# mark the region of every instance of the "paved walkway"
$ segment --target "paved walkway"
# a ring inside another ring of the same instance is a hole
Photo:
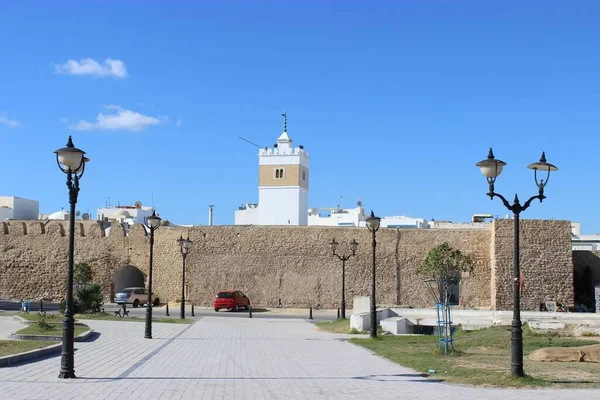
[[[93,342],[76,344],[75,363],[78,380],[58,380],[60,356],[19,366],[0,369],[0,400],[29,399],[287,399],[347,399],[351,398],[404,399],[460,398],[465,399],[570,399],[593,398],[600,396],[599,390],[566,390],[562,391],[479,389],[442,384],[422,378],[414,372],[374,355],[362,348],[343,341],[344,335],[317,332],[313,325],[303,320],[249,319],[206,317],[192,325],[153,324],[154,340],[144,340],[144,323],[129,322],[87,321],[101,335]]]
[[[0,316],[0,340],[5,340],[9,339],[9,335],[17,331],[26,327],[27,326],[22,324],[18,321],[13,318],[12,314],[11,316]]]

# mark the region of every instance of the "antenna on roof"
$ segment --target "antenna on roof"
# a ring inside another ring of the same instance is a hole
[[[252,142],[240,136],[239,135],[239,139],[240,139],[259,148],[261,149],[264,148],[260,146],[255,143]],[[266,147],[265,148],[266,150]]]

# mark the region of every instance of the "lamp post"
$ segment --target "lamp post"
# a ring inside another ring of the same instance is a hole
[[[332,251],[332,255],[338,257],[342,262],[342,290],[341,297],[342,295],[341,306],[341,318],[345,319],[346,317],[345,311],[346,307],[345,298],[345,263],[350,257],[355,256],[355,254],[358,244],[354,239],[350,242],[350,246],[352,253],[348,255],[340,255],[335,252],[339,244],[335,241],[335,237],[330,243],[330,247]]]
[[[145,225],[149,229],[150,233],[149,239],[150,243],[149,265],[148,280],[148,298],[146,306],[145,335],[144,338],[148,339],[152,339],[152,278],[153,256],[154,231],[160,227],[161,218],[157,216],[155,210],[153,210],[152,216],[146,217]]]
[[[180,246],[183,260],[182,283],[181,305],[180,316],[181,319],[185,319],[185,287],[186,265],[186,257],[190,248],[191,248],[193,242],[189,239],[189,235],[185,240],[181,235],[177,241]]]
[[[73,304],[73,278],[74,256],[74,245],[75,211],[79,190],[79,181],[82,177],[85,169],[85,164],[90,160],[84,156],[86,152],[74,147],[71,136],[70,135],[66,147],[55,151],[57,162],[59,169],[67,175],[67,186],[69,190],[69,201],[70,205],[69,224],[69,237],[68,260],[66,300],[65,312],[63,322],[63,331],[61,357],[61,365],[59,377],[65,379],[76,378],[74,368],[74,327]]]
[[[376,233],[380,226],[380,222],[381,218],[375,216],[372,210],[370,215],[365,221],[367,227],[372,234],[372,288],[371,299],[370,322],[370,338],[377,338],[377,326],[376,303]]]
[[[486,194],[492,199],[496,197],[500,198],[506,208],[514,213],[514,257],[513,280],[513,317],[511,329],[511,373],[513,376],[520,377],[524,376],[523,361],[523,348],[522,327],[520,315],[520,267],[519,260],[520,256],[519,251],[519,221],[520,213],[528,208],[533,200],[539,199],[540,203],[545,199],[544,190],[549,178],[550,172],[558,170],[557,166],[547,163],[544,151],[541,156],[540,161],[529,165],[528,168],[534,170],[534,176],[535,182],[538,188],[538,194],[529,198],[522,206],[516,193],[512,205],[500,194],[494,191],[494,184],[497,178],[501,173],[506,163],[495,158],[491,147],[487,159],[481,161],[475,165],[480,168],[482,173],[487,179],[489,186],[489,192]],[[546,171],[546,178],[538,180],[537,173],[539,169],[542,173]]]

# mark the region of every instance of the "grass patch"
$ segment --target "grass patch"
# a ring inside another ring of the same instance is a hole
[[[25,312],[20,312],[16,314],[16,315],[28,321],[38,321],[42,319],[42,314],[38,312],[27,313]],[[48,322],[61,322],[63,318],[64,318],[62,314],[54,314],[46,313],[45,318]]]
[[[5,356],[17,354],[33,350],[44,348],[60,342],[47,341],[29,340],[0,340],[0,356]]]
[[[338,318],[337,320],[333,321],[320,322],[316,322],[315,325],[320,329],[329,332],[334,333],[354,334],[358,334],[363,333],[355,329],[350,329],[350,319]]]
[[[30,324],[29,326],[16,332],[16,334],[29,335],[57,336],[62,336],[63,332],[62,325],[60,324],[52,324],[47,328],[43,328],[36,324]],[[75,325],[74,333],[75,337],[83,333],[88,331],[90,328],[86,325]]]
[[[466,332],[458,329],[454,335],[456,351],[448,356],[438,354],[437,335],[417,336],[380,336],[377,340],[353,338],[351,342],[365,347],[390,360],[428,375],[430,369],[437,372],[430,377],[453,383],[481,386],[514,387],[591,388],[600,388],[600,363],[565,363],[529,361],[526,356],[537,349],[551,347],[569,347],[596,344],[598,342],[569,337],[536,334],[524,328],[524,367],[527,377],[517,378],[510,377],[510,327],[492,327],[492,328]]]
[[[91,314],[75,314],[76,319],[81,320],[104,320],[108,321],[131,322],[145,322],[145,317],[141,318],[135,317],[121,317],[113,315],[106,313],[95,313]],[[161,323],[182,324],[191,324],[196,321],[193,319],[165,318],[159,317],[157,318],[152,318],[153,322]]]

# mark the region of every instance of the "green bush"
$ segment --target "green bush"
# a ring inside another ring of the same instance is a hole
[[[100,284],[93,284],[88,286],[82,287],[77,290],[76,298],[74,304],[74,308],[75,312],[80,313],[99,312],[103,303],[103,297]]]

